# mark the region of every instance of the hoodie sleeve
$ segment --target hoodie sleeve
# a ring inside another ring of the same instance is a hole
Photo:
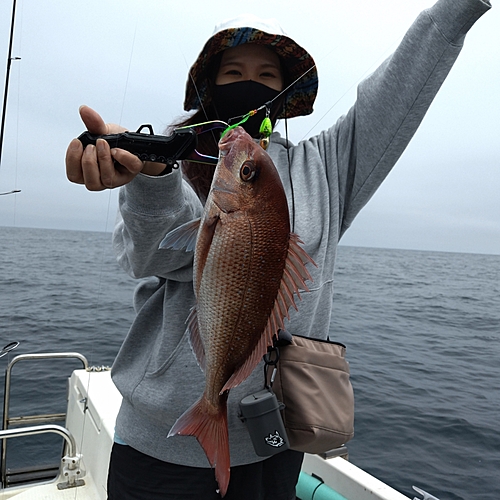
[[[133,181],[121,188],[119,199],[119,213],[113,236],[113,246],[119,263],[129,275],[135,278],[154,276],[181,281],[192,281],[192,269],[193,253],[158,248],[161,241],[169,231],[188,221],[201,216],[203,208],[200,202],[191,188],[183,179],[180,170],[175,170],[170,174],[159,178],[140,174]]]
[[[334,148],[339,175],[340,217],[340,235],[347,229],[356,215],[369,200],[406,148],[459,54],[466,34],[476,20],[492,6],[485,0],[439,0],[434,6],[422,12],[410,28],[394,53],[369,77],[359,85],[356,103],[346,116],[340,119],[332,131],[325,133],[322,139],[324,146],[330,151]],[[327,144],[336,137],[336,143]]]

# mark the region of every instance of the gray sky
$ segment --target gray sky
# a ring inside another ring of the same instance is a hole
[[[0,192],[21,189],[21,194],[0,197],[0,226],[21,226],[104,231],[112,229],[116,213],[117,190],[93,194],[65,179],[64,156],[68,142],[83,131],[77,110],[82,103],[96,108],[106,120],[134,129],[143,123],[151,123],[158,134],[170,121],[181,115],[185,80],[188,69],[219,21],[246,12],[278,19],[287,33],[311,53],[319,66],[320,88],[313,116],[289,120],[290,137],[295,143],[330,126],[353,104],[356,84],[375,69],[392,51],[420,11],[433,4],[434,0],[359,0],[355,2],[314,0],[219,1],[193,0],[189,2],[162,0],[87,0],[83,3],[65,0],[18,0],[13,56],[22,57],[12,65],[4,154],[0,174]],[[342,244],[367,246],[500,254],[500,5],[494,6],[470,31],[464,49],[413,140],[391,174],[343,238]],[[4,82],[12,2],[0,2],[0,55],[3,61],[0,76]]]

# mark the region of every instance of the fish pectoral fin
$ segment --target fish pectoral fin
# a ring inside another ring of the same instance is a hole
[[[167,436],[170,437],[176,435],[195,436],[203,449],[211,466],[215,468],[215,475],[222,496],[226,495],[230,477],[230,456],[227,419],[227,412],[226,399],[221,400],[217,413],[214,414],[213,407],[203,395],[202,397],[177,420]]]
[[[169,232],[160,243],[159,248],[162,249],[169,249],[180,250],[184,249],[187,251],[194,251],[196,244],[197,235],[201,219],[197,218],[184,224]]]
[[[205,351],[203,342],[201,338],[199,330],[199,326],[196,307],[193,307],[186,321],[189,334],[189,339],[191,347],[199,365],[203,372],[205,372]]]

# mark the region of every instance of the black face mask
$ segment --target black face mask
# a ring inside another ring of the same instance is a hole
[[[278,96],[280,92],[260,83],[250,80],[221,85],[214,85],[212,103],[217,118],[228,123],[230,118],[239,118],[235,120],[231,120],[230,124],[234,124],[244,115],[270,101]],[[266,109],[264,108],[255,115],[250,117],[242,126],[252,137],[259,137],[259,129],[262,122],[266,115]],[[274,114],[275,106],[282,106],[274,101],[272,105],[271,117]]]

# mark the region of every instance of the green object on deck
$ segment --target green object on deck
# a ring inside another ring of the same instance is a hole
[[[296,487],[296,495],[298,499],[303,500],[347,500],[345,497],[326,485],[320,480],[302,471],[299,476],[299,480]]]

